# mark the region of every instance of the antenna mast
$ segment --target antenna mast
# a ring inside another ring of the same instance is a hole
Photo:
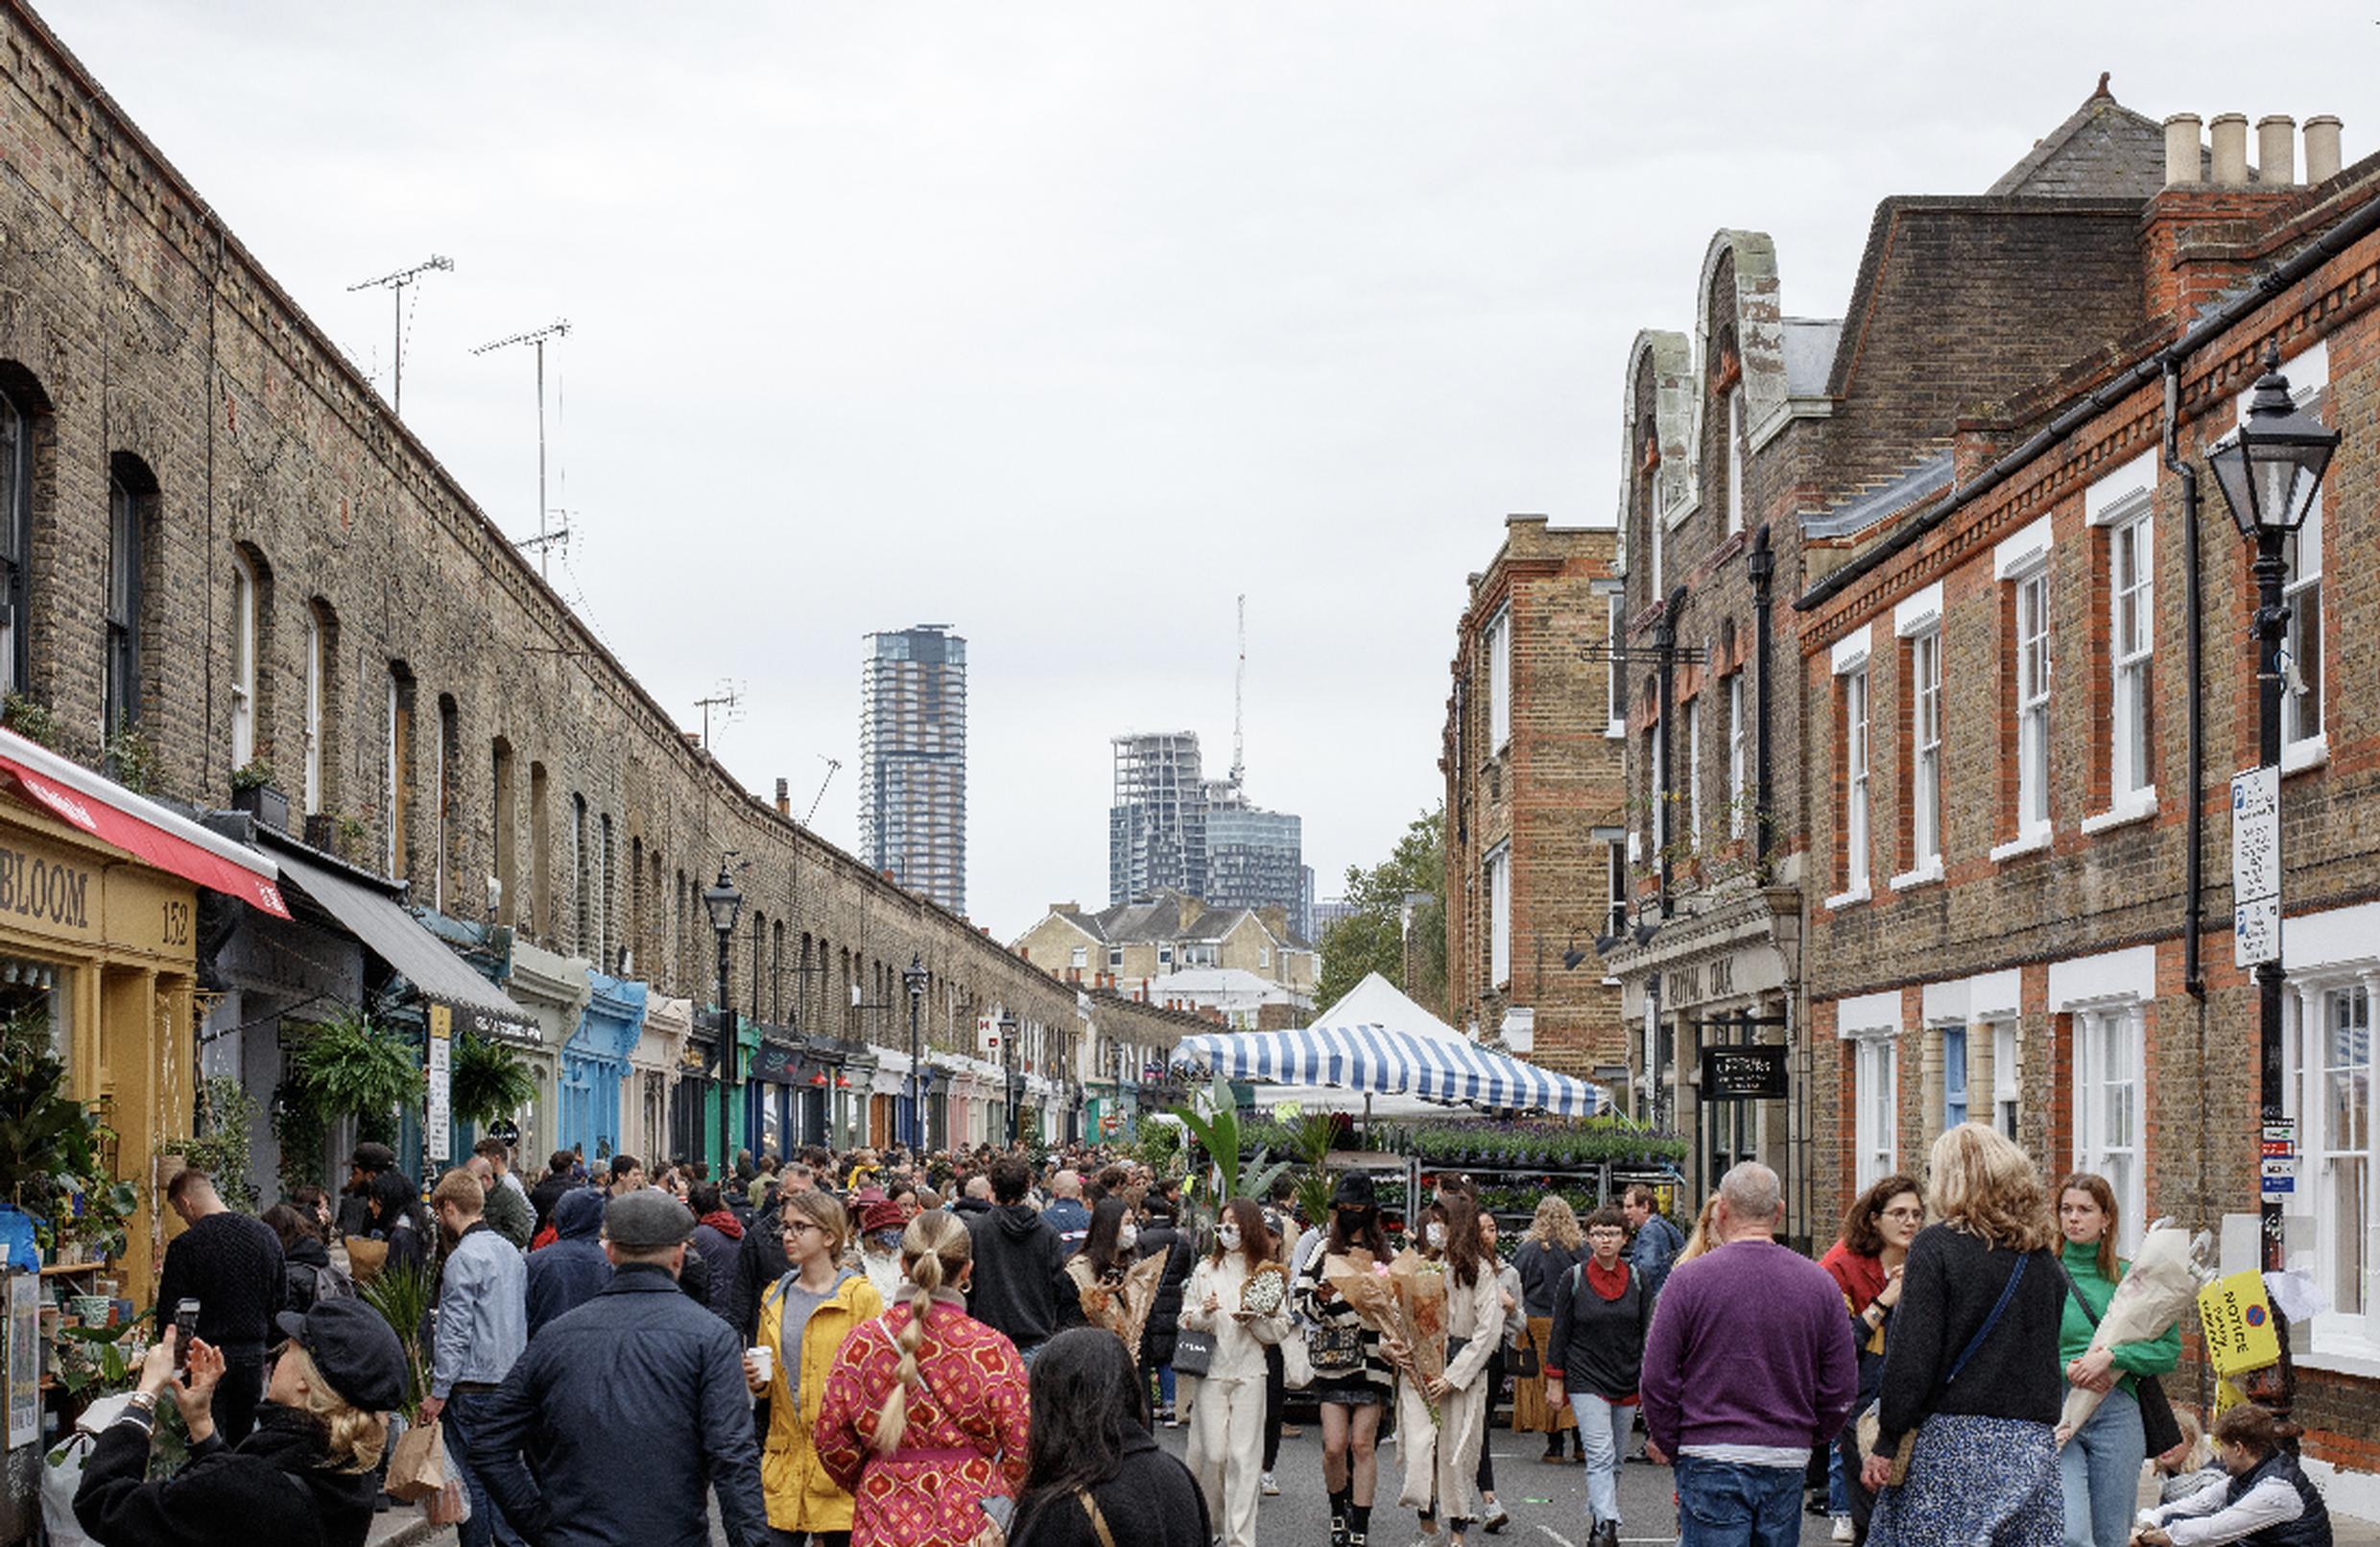
[[[403,298],[406,287],[427,272],[453,270],[452,259],[435,254],[424,262],[347,287],[349,293],[370,288],[388,288],[393,292],[395,322],[393,367],[393,412],[401,418],[402,353],[404,334]]]
[[[839,760],[824,754],[819,754],[827,765],[827,771],[802,824],[808,826],[814,825],[816,813],[834,775],[843,766]]]
[[[718,707],[722,725],[740,720],[744,689],[742,684],[723,678],[717,684],[711,694],[696,702],[702,716],[702,745],[706,753],[710,752],[712,710]]]
[[[1243,592],[1237,599],[1238,622],[1234,698],[1234,743],[1230,780],[1235,791],[1242,789],[1244,774],[1244,696],[1247,663],[1246,622],[1246,598]]]
[[[567,335],[572,325],[565,320],[559,319],[546,326],[501,339],[474,348],[471,352],[479,356],[509,345],[535,345],[536,360],[538,450],[538,536],[536,543],[539,551],[541,577],[550,579],[550,559],[546,547],[553,539],[548,531],[548,510],[546,485],[546,459],[544,368],[545,344],[549,339]]]

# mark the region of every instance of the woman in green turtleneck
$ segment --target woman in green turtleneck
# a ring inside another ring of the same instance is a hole
[[[2060,1355],[2069,1384],[2104,1393],[2101,1405],[2060,1451],[2066,1547],[2126,1547],[2146,1447],[2140,1408],[2133,1390],[2138,1376],[2163,1374],[2177,1367],[2180,1345],[2178,1325],[2157,1339],[2126,1343],[2091,1351],[2094,1329],[2129,1265],[2115,1255],[2119,1213],[2112,1186],[2098,1175],[2077,1174],[2061,1181],[2057,1199],[2063,1263],[2075,1288],[2066,1297],[2061,1324]]]

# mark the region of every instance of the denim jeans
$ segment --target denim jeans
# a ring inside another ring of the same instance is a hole
[[[460,1547],[488,1547],[500,1542],[505,1547],[519,1547],[521,1539],[503,1518],[466,1457],[473,1432],[484,1420],[497,1394],[491,1391],[456,1391],[450,1394],[440,1415],[448,1454],[453,1458],[469,1498],[472,1517],[458,1528]]]
[[[1617,1491],[1618,1467],[1627,1450],[1636,1407],[1615,1403],[1592,1392],[1569,1392],[1586,1472],[1586,1509],[1590,1524],[1621,1521]]]
[[[1799,1540],[1804,1467],[1743,1465],[1682,1454],[1674,1460],[1674,1474],[1679,1508],[1679,1547],[1796,1547]]]
[[[1833,1516],[1842,1516],[1850,1513],[1849,1495],[1845,1481],[1841,1449],[1830,1445],[1827,1456],[1827,1494],[1829,1514]]]
[[[2138,1400],[2119,1385],[2108,1392],[2097,1410],[2059,1453],[2065,1547],[2124,1547],[2130,1536],[2138,1477],[2146,1455],[2146,1440]]]

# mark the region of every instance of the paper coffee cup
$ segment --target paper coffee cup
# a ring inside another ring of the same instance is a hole
[[[756,1369],[760,1382],[765,1385],[773,1382],[773,1362],[774,1350],[766,1345],[756,1345],[748,1349],[748,1354]]]

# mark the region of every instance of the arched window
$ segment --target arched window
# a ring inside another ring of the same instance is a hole
[[[145,464],[129,453],[116,453],[110,459],[108,540],[105,603],[106,632],[103,695],[103,737],[109,743],[137,726],[141,719],[143,627],[149,566],[148,546],[158,485]]]
[[[232,584],[230,626],[231,665],[230,679],[230,767],[236,772],[255,759],[256,704],[260,595],[258,567],[247,553],[235,550],[231,558]]]
[[[435,911],[447,911],[450,876],[459,875],[458,860],[464,837],[460,809],[461,744],[459,705],[452,694],[440,694],[438,701],[439,735],[434,785],[436,803],[436,856],[433,892]]]
[[[31,543],[32,431],[30,416],[20,409],[14,394],[0,387],[0,683],[10,692],[22,692],[29,682],[30,665],[26,619],[29,603],[29,565]]]
[[[415,678],[403,661],[391,660],[386,682],[384,795],[386,802],[387,839],[387,875],[400,880],[410,876],[411,850],[409,825],[410,807],[413,797],[413,716],[415,701]]]

